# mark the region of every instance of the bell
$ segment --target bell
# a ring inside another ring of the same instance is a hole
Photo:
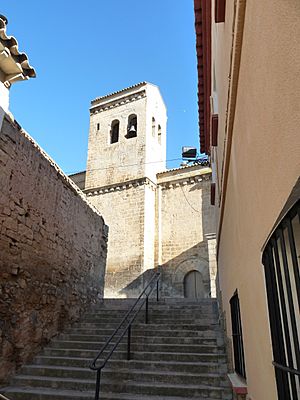
[[[132,134],[136,134],[136,129],[134,125],[132,125],[129,130],[129,133]]]
[[[131,126],[127,133],[126,137],[128,138],[132,138],[137,136],[137,132],[135,127],[136,126],[132,125]]]

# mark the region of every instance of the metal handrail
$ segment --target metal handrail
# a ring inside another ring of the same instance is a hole
[[[8,398],[1,394],[0,395],[0,399],[6,400],[10,400]]]
[[[274,367],[286,372],[291,373],[291,374],[300,376],[300,371],[290,367],[285,366],[274,361],[272,363]]]
[[[95,400],[99,400],[100,388],[100,384],[101,372],[126,333],[127,333],[127,360],[130,360],[131,329],[131,325],[132,325],[143,306],[146,302],[145,311],[145,323],[147,324],[149,321],[148,311],[149,305],[149,297],[153,291],[156,285],[156,301],[159,302],[159,285],[160,273],[156,272],[142,292],[133,305],[126,314],[118,326],[111,335],[103,346],[100,351],[94,359],[89,368],[97,372],[96,381]],[[112,348],[108,354],[104,359],[101,364],[97,366],[97,362],[103,353],[107,348],[120,330],[121,330],[121,333],[118,339],[114,344]],[[145,299],[144,297],[135,311],[135,309],[141,299],[146,293]],[[125,323],[127,322],[123,330],[120,329]],[[149,292],[146,291],[150,288]],[[130,315],[132,317],[129,319]]]

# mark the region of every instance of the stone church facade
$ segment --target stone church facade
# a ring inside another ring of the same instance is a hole
[[[87,163],[86,171],[69,176],[82,189],[91,203],[100,211],[109,227],[109,235],[105,290],[106,297],[130,297],[136,295],[155,268],[160,268],[162,272],[162,289],[165,296],[186,297],[204,297],[215,296],[215,276],[216,272],[215,249],[215,236],[213,228],[213,208],[210,203],[211,169],[205,166],[195,165],[166,170],[166,129],[167,121],[166,108],[158,87],[149,83],[144,82],[125,89],[93,100],[90,109],[90,126]]]

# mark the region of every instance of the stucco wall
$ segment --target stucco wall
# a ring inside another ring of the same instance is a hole
[[[284,2],[277,0],[252,1],[247,1],[238,85],[237,99],[232,136],[232,146],[228,168],[228,182],[221,195],[222,199],[226,198],[224,205],[224,217],[219,241],[218,260],[220,283],[223,304],[227,320],[227,335],[231,338],[231,325],[229,301],[237,288],[239,293],[243,331],[248,392],[252,400],[273,400],[277,398],[272,353],[264,276],[261,260],[262,248],[297,180],[300,170],[300,137],[299,133],[300,119],[300,51],[298,41],[300,34],[300,5],[298,1]],[[217,87],[219,102],[219,144],[215,158],[221,165],[224,160],[222,143],[228,143],[225,139],[226,126],[225,121],[227,113],[228,76],[232,76],[228,61],[232,39],[233,13],[234,9],[231,2],[226,2],[226,24],[219,24],[215,56],[217,67]],[[224,178],[223,171],[219,166],[219,182]]]
[[[77,318],[90,302],[103,295],[103,289],[106,255],[107,228],[101,215],[89,205],[76,187],[18,125],[5,115],[0,136],[0,317],[0,380],[6,379],[20,365],[31,358],[46,342],[66,325]]]

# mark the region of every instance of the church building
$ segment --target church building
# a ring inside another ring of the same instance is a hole
[[[213,208],[210,203],[211,169],[204,165],[191,165],[170,170],[166,170],[166,136],[167,118],[166,107],[158,87],[145,81],[114,93],[97,98],[91,102],[89,139],[86,171],[71,175],[72,179],[86,195],[91,203],[100,211],[109,227],[108,256],[105,283],[105,297],[132,297],[139,293],[143,284],[147,282],[154,268],[160,268],[162,272],[162,289],[164,296],[203,298],[215,296],[215,277],[216,271]]]

